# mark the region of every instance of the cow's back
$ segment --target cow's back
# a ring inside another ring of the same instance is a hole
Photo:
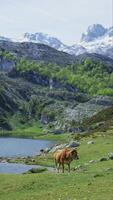
[[[54,153],[54,157],[56,162],[61,163],[65,161],[67,157],[67,155],[69,151],[69,149],[65,149],[61,150],[58,150],[58,151]]]

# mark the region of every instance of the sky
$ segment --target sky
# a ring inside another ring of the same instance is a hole
[[[39,32],[47,33],[58,38],[66,44],[72,44],[80,40],[82,32],[85,32],[88,26],[94,24],[101,24],[107,27],[112,26],[112,0],[0,0],[0,35],[13,38],[18,37],[22,35],[26,32],[34,33]]]

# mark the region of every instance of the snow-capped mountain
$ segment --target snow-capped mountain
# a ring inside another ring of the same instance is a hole
[[[82,34],[81,43],[82,41],[87,42],[91,42],[100,37],[104,35],[105,35],[105,34],[107,31],[108,30],[101,25],[99,24],[95,24],[93,25],[88,27],[87,31],[86,32]]]
[[[65,48],[66,45],[65,45],[58,39],[47,34],[45,34],[40,32],[38,33],[33,33],[35,34],[29,33],[25,33],[23,37],[20,41],[22,42],[22,41],[26,42],[25,41],[27,42],[40,43],[50,46],[58,50],[63,49],[61,48]]]
[[[47,34],[41,33],[40,32],[36,33],[25,33],[21,38],[17,39],[11,39],[0,36],[0,40],[19,42],[24,42],[41,43],[47,45],[60,51],[62,51],[75,56],[85,53],[85,52],[90,53],[96,53],[100,54],[113,58],[113,27],[109,28],[105,28],[101,25],[99,24],[95,24],[93,25],[88,27],[87,31],[86,32],[82,34],[81,41],[78,43],[73,44],[75,45],[70,46],[63,43],[58,39]]]
[[[0,36],[0,40],[5,41],[11,41],[11,39],[6,37]]]
[[[63,43],[58,39],[47,34],[41,33],[33,33],[35,34],[29,33],[25,33],[23,37],[24,38],[19,39],[19,42],[29,42],[38,43],[42,43],[49,46],[54,48],[60,51],[62,51],[68,53],[72,55],[79,55],[87,51],[86,50],[83,46],[79,45],[81,44],[77,44],[70,46],[69,46]]]
[[[74,44],[76,45],[68,46],[64,46],[66,47],[59,50],[63,50],[61,51],[65,52],[72,55],[76,55],[77,56],[86,52],[87,52],[86,48],[79,44]]]
[[[86,32],[82,34],[81,42],[72,46],[68,46],[65,48],[61,50],[64,51],[70,54],[79,55],[85,53],[85,52],[90,53],[94,53],[101,54],[107,56],[111,58],[113,58],[113,27],[109,28],[110,29],[104,28],[102,25],[96,24],[93,25],[88,27],[87,31]]]
[[[104,28],[102,29],[102,25],[101,28],[101,30],[104,30],[103,31],[103,34],[99,32],[99,34],[95,35],[96,36],[92,38],[92,35],[90,39],[90,34],[92,31],[90,30],[94,30],[94,34],[95,33],[95,29],[98,33],[97,29],[98,25],[97,24],[97,28],[95,24],[92,28],[93,29],[89,28],[87,29],[89,30],[85,33],[85,37],[83,38],[82,36],[82,40],[80,44],[82,46],[88,51],[86,52],[92,53],[96,53],[108,56],[109,57],[113,58],[113,27],[109,28],[110,29],[104,29]],[[86,41],[86,38],[89,38],[89,42]],[[100,31],[100,28],[99,29]],[[104,31],[105,30],[105,33]],[[99,36],[100,35],[102,36]]]

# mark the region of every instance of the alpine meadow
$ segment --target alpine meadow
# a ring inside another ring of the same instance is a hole
[[[83,1],[67,0],[49,0],[45,1],[35,0],[16,1],[12,0],[5,0],[1,2],[0,11],[0,199],[3,200],[113,200],[113,26],[111,22],[112,16],[112,0],[90,2],[90,0]],[[86,32],[83,28],[86,27]]]

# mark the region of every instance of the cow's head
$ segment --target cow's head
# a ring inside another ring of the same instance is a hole
[[[72,149],[74,150],[71,150],[71,154],[73,159],[78,160],[79,158],[78,154],[76,149]]]

